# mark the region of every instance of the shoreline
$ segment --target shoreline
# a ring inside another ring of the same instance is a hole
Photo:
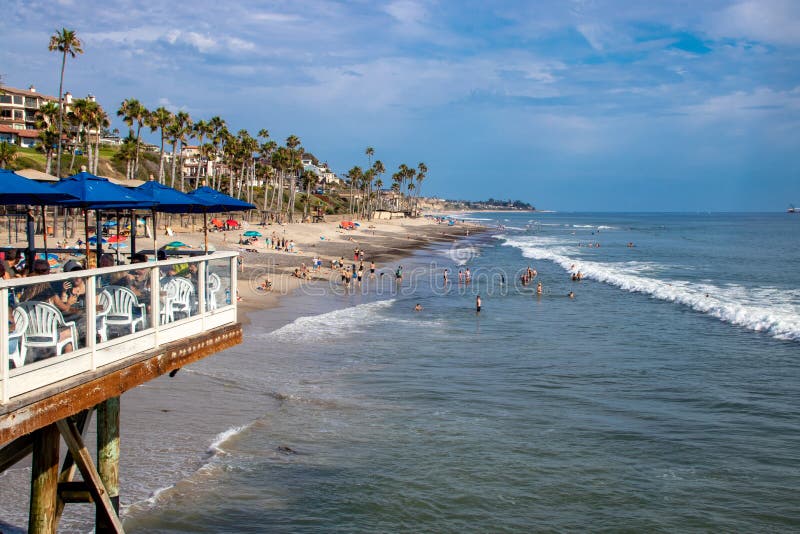
[[[394,270],[386,264],[409,257],[418,251],[438,243],[452,243],[470,235],[486,232],[491,228],[474,223],[459,223],[454,226],[433,223],[426,219],[417,220],[377,221],[368,225],[376,227],[346,233],[334,228],[337,238],[321,240],[317,243],[306,239],[294,241],[301,252],[290,253],[263,249],[253,252],[246,249],[241,250],[243,262],[239,272],[237,287],[239,294],[239,321],[246,325],[251,312],[271,309],[279,306],[282,297],[290,297],[304,285],[325,282],[339,284],[340,271],[331,268],[331,261],[343,258],[346,265],[353,263],[353,251],[356,247],[364,251],[364,265],[367,270],[371,261],[376,262],[376,272]],[[318,270],[310,272],[308,280],[293,277],[294,269],[303,265],[310,266],[315,256],[323,262]],[[308,230],[325,229],[319,223],[310,229],[310,224],[293,223],[275,227],[286,232],[287,237],[301,229],[307,234]],[[272,282],[272,290],[267,292],[257,289],[266,278]],[[266,232],[271,231],[272,227],[267,225]]]

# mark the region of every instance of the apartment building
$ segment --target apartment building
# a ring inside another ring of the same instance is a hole
[[[39,108],[46,102],[57,102],[58,98],[38,93],[33,85],[26,90],[5,86],[0,86],[0,141],[6,141],[26,147],[34,145],[39,133],[36,127],[36,115]]]

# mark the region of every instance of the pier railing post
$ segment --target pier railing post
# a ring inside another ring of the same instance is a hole
[[[29,513],[29,532],[35,534],[56,533],[56,521],[57,489],[59,466],[59,432],[55,424],[51,424],[36,431],[33,443],[32,461],[30,506]]]
[[[0,385],[0,403],[6,404],[9,399],[9,390],[8,386],[9,378],[9,330],[8,326],[9,316],[9,311],[8,306],[0,306],[0,365],[2,365],[0,372],[2,379],[2,385]],[[8,288],[3,288],[0,292],[0,302],[4,303],[8,303]],[[19,339],[18,343],[23,342]]]
[[[230,257],[230,270],[231,274],[230,281],[232,298],[231,296],[231,302],[234,306],[234,322],[238,321],[238,272],[238,262],[239,256],[238,255]]]
[[[98,473],[115,511],[119,514],[119,470],[120,448],[120,396],[108,399],[97,405],[97,441]],[[96,533],[114,532],[112,525],[108,523],[106,515],[98,508],[96,516]]]
[[[88,276],[85,281],[86,291],[85,296],[86,344],[91,350],[91,360],[90,367],[93,372],[97,367],[96,363],[97,319],[97,308],[96,276]]]
[[[208,273],[207,269],[208,263],[207,261],[199,261],[198,266],[198,312],[201,318],[202,331],[206,331],[207,304],[206,306],[206,294],[208,287],[208,278],[207,280]]]

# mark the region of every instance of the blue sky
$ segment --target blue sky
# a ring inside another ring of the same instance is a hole
[[[699,211],[783,210],[790,202],[800,204],[800,3],[795,0],[617,1],[351,1],[197,1],[186,3],[78,0],[6,0],[0,27],[5,42],[0,53],[0,74],[7,85],[24,88],[33,82],[42,93],[57,94],[60,59],[46,49],[50,34],[63,26],[77,31],[86,53],[68,63],[65,88],[80,97],[92,92],[112,116],[124,98],[136,97],[148,107],[187,111],[195,120],[220,114],[232,131],[268,129],[277,141],[295,133],[307,148],[340,172],[365,163],[364,148],[371,145],[390,170],[424,161],[430,169],[422,194],[471,199],[490,197],[528,200],[541,209],[572,210]]]

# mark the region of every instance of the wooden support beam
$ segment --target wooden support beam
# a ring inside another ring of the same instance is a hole
[[[93,503],[94,501],[86,483],[82,481],[71,481],[67,482],[58,482],[58,494],[60,503]]]
[[[116,513],[119,514],[119,470],[120,448],[120,396],[108,399],[97,406],[97,443],[98,469],[101,480],[108,493],[109,498]],[[96,532],[99,534],[112,531],[98,508],[98,512],[96,520]]]
[[[64,506],[67,501],[63,496],[61,491],[62,485],[67,484],[71,482],[75,472],[75,463],[71,454],[67,454],[64,459],[58,480],[59,484],[59,489],[58,498],[56,506],[56,521],[58,522],[63,512]],[[77,428],[83,437],[85,432],[89,428],[93,409],[89,409],[83,411],[74,417]],[[89,501],[69,501],[72,502],[92,502],[91,498]]]
[[[59,431],[64,439],[75,462],[83,477],[96,504],[98,511],[102,511],[108,523],[111,532],[120,533],[124,532],[121,522],[114,508],[104,487],[90,454],[74,421],[67,419],[62,419],[56,423]]]
[[[0,451],[0,472],[3,472],[14,465],[32,452],[35,433],[31,433],[18,438],[4,447]]]
[[[55,534],[57,525],[56,518],[57,483],[59,456],[59,432],[55,425],[49,425],[36,431],[33,440],[33,455],[31,481],[31,490],[29,514],[29,533],[38,534]]]

